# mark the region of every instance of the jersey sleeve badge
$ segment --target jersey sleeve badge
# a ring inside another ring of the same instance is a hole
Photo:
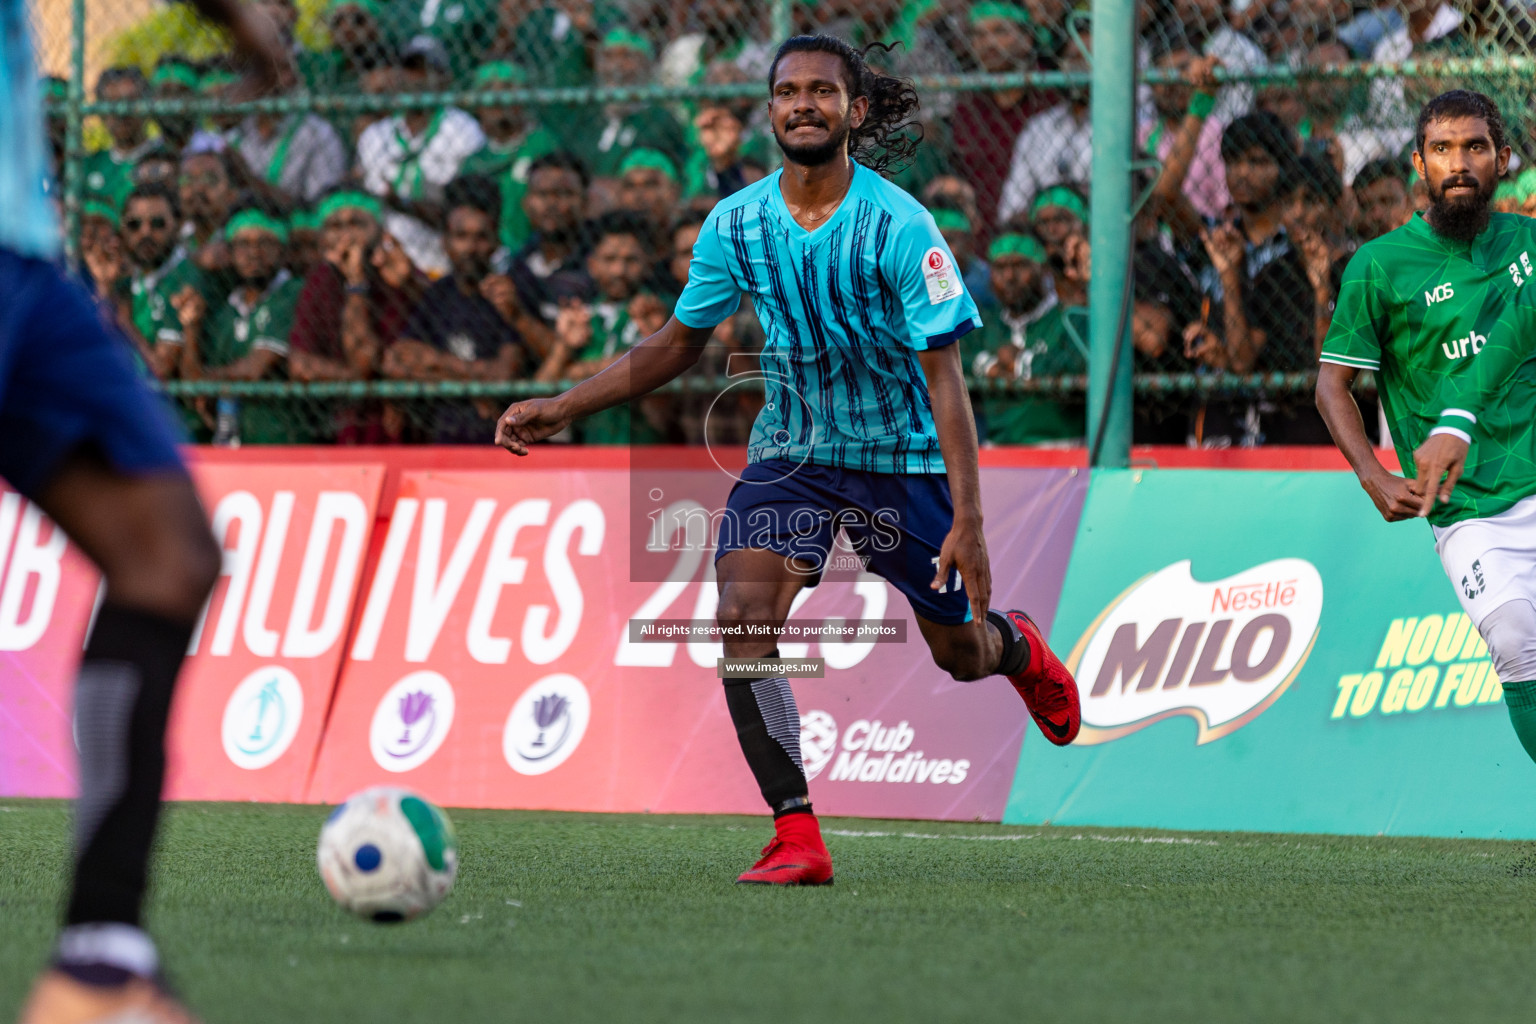
[[[936,305],[959,297],[964,292],[960,276],[949,254],[942,248],[935,246],[928,249],[923,258],[922,271],[928,294],[930,305]]]

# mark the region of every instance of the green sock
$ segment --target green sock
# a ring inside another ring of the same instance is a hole
[[[1505,699],[1513,727],[1522,745],[1532,760],[1536,762],[1536,681],[1503,682]]]

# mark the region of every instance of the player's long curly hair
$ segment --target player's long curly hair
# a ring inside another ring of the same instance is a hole
[[[869,111],[863,123],[849,134],[848,147],[850,157],[881,174],[902,169],[911,162],[923,137],[923,128],[914,118],[921,102],[910,81],[875,71],[865,57],[876,48],[888,54],[895,47],[876,42],[860,51],[841,39],[827,35],[802,35],[789,38],[778,49],[768,73],[768,83],[771,94],[780,61],[788,54],[798,52],[819,52],[832,54],[840,58],[844,67],[851,100],[863,96],[869,99]]]

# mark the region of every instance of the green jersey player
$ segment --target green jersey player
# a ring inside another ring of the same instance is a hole
[[[1488,643],[1518,737],[1536,760],[1536,539],[1536,360],[1536,337],[1522,325],[1536,322],[1536,293],[1526,285],[1536,273],[1536,219],[1491,212],[1492,193],[1511,156],[1502,119],[1493,101],[1478,93],[1458,89],[1433,98],[1419,114],[1413,165],[1428,187],[1431,205],[1403,226],[1363,245],[1346,268],[1330,330],[1322,348],[1316,402],[1335,440],[1386,520],[1428,517],[1438,552],[1466,613]],[[1380,397],[1407,479],[1387,472],[1374,454],[1348,388],[1361,368],[1376,372]]]

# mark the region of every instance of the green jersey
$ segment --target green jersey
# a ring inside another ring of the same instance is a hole
[[[1513,214],[1494,213],[1488,228],[1469,245],[1440,236],[1416,213],[1405,226],[1361,246],[1346,267],[1329,333],[1322,349],[1321,360],[1376,372],[1382,406],[1404,471],[1412,475],[1413,453],[1437,426],[1474,427],[1466,467],[1449,503],[1438,504],[1428,519],[1437,526],[1499,514],[1536,491],[1536,384],[1510,393],[1496,405],[1486,405],[1477,368],[1489,344],[1506,353],[1522,339],[1513,335],[1514,299],[1536,268],[1536,220]]]
[[[526,192],[530,165],[537,159],[561,149],[561,143],[553,134],[541,127],[535,127],[514,142],[504,145],[488,141],[485,147],[467,157],[459,169],[459,177],[486,176],[498,182],[501,198],[499,241],[513,252],[520,250],[528,240],[532,231],[521,203]]]
[[[1036,378],[1087,374],[1087,309],[1080,307],[1064,308],[1052,297],[1031,313],[1016,317],[1002,311],[984,318],[983,326],[960,339],[963,368],[978,377],[985,377],[1006,345],[1012,348],[1013,369],[1010,380],[1030,380]],[[1086,433],[1083,401],[1067,396],[1036,394],[987,394],[981,398],[978,408],[987,441],[1003,444],[1031,444],[1082,439]]]
[[[171,300],[182,288],[189,285],[206,295],[207,285],[204,274],[187,255],[184,247],[179,246],[161,268],[148,273],[135,273],[127,280],[127,289],[131,299],[132,321],[145,343],[151,347],[166,344],[180,346],[183,342],[183,328]]]
[[[229,366],[255,351],[271,351],[286,359],[289,351],[289,338],[303,284],[283,269],[253,303],[246,301],[243,287],[233,290],[226,301],[211,314],[202,348],[202,360],[205,366],[216,368]],[[243,443],[301,443],[311,438],[302,436],[291,410],[271,403],[247,398],[240,401],[240,438]]]
[[[641,411],[641,402],[657,400],[653,398],[638,400],[630,405],[611,408],[590,415],[576,425],[576,432],[580,441],[587,444],[657,444],[662,438]],[[626,351],[643,339],[639,325],[630,320],[627,302],[605,300],[592,303],[591,339],[575,358],[580,361],[608,358]]]
[[[140,159],[161,147],[159,140],[150,138],[131,151],[120,155],[109,149],[95,152],[84,157],[81,164],[84,182],[84,198],[102,200],[120,213],[127,197],[133,189],[133,170]]]

